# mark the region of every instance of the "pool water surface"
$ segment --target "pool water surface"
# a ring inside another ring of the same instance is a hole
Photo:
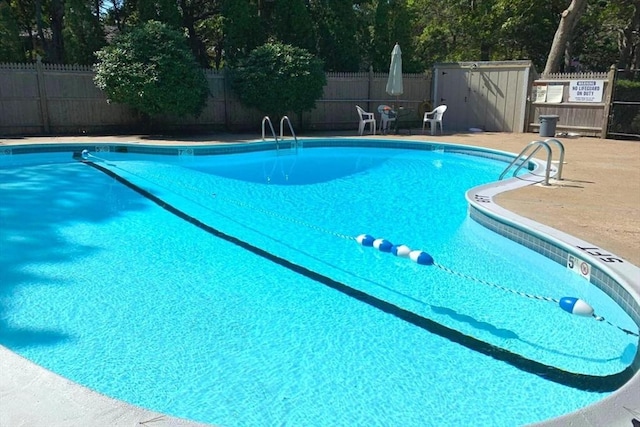
[[[485,229],[467,217],[464,190],[497,179],[505,164],[495,160],[431,151],[349,148],[305,149],[294,156],[270,152],[209,156],[148,156],[100,152],[90,160],[102,169],[56,154],[56,160],[1,168],[2,242],[10,247],[2,257],[3,280],[0,343],[41,365],[101,393],[171,415],[219,425],[523,425],[561,415],[602,399],[611,391],[592,391],[532,374],[519,364],[491,357],[429,326],[434,324],[522,358],[572,375],[609,378],[627,369],[637,350],[637,340],[608,324],[567,314],[554,304],[500,289],[506,288],[534,295],[583,298],[611,322],[637,331],[631,319],[602,292],[566,268]],[[354,236],[365,233],[429,252],[445,270],[358,245]],[[157,199],[148,199],[107,174],[113,174]],[[398,314],[405,311],[425,320],[426,328]],[[157,201],[171,206],[183,217],[162,208]],[[216,232],[195,225],[184,217],[193,218]]]

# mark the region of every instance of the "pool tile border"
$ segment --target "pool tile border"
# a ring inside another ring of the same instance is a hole
[[[588,265],[588,280],[612,298],[632,319],[636,324],[640,326],[640,268],[601,248],[560,231],[520,216],[503,208],[494,202],[494,197],[503,192],[544,182],[544,176],[536,174],[547,166],[542,162],[536,161],[536,166],[527,174],[470,189],[466,193],[470,218],[487,228],[536,252],[566,267],[570,256]],[[532,425],[539,427],[564,427],[568,425],[593,425],[622,426],[630,425],[634,414],[621,408],[639,411],[640,401],[638,391],[640,387],[640,351],[636,351],[635,357],[631,364],[634,375],[624,386],[604,399],[574,412]],[[556,173],[552,165],[551,176]]]

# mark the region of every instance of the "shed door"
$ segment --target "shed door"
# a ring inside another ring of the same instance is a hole
[[[434,96],[435,105],[446,104],[448,108],[443,119],[444,127],[449,131],[465,131],[471,128],[479,128],[486,131],[519,132],[524,131],[528,75],[528,69],[520,67],[514,68],[481,66],[475,68],[469,67],[437,68]]]
[[[447,110],[443,118],[443,125],[447,131],[460,131],[468,128],[467,124],[469,121],[469,92],[467,76],[467,70],[458,68],[448,68],[444,69],[436,69],[436,78],[434,92],[434,102],[433,107],[443,104],[447,105]]]

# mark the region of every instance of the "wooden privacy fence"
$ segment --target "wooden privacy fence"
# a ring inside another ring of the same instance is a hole
[[[538,131],[540,124],[540,115],[546,115],[558,116],[556,127],[557,132],[575,133],[586,136],[593,136],[606,138],[615,76],[615,67],[607,73],[565,73],[544,75],[540,78],[533,81],[530,98],[529,121],[529,131]]]
[[[28,64],[0,64],[0,135],[30,135],[85,134],[141,132],[141,118],[129,108],[123,105],[108,102],[103,92],[96,87],[93,80],[95,74],[92,67],[49,64],[39,62]],[[355,104],[374,112],[379,104],[399,104],[415,111],[415,121],[419,122],[418,111],[424,101],[431,98],[431,74],[404,74],[404,94],[397,99],[386,94],[385,89],[388,75],[384,73],[363,72],[359,73],[328,73],[323,98],[317,101],[315,110],[298,115],[294,113],[290,116],[295,129],[328,130],[357,129],[358,121]],[[152,131],[211,131],[220,130],[243,131],[259,131],[263,115],[259,111],[243,106],[230,89],[225,73],[212,70],[204,70],[210,93],[206,106],[198,117],[189,116],[181,118],[168,116],[155,118]]]
[[[481,129],[500,132],[539,132],[541,115],[558,115],[557,131],[606,138],[615,74],[615,68],[608,73],[553,74],[536,79],[523,77],[523,84],[512,84],[513,67],[523,67],[522,61],[496,63],[485,62],[472,69],[466,63],[448,64],[447,70],[438,74],[436,94],[432,94],[432,73],[404,74],[404,94],[396,99],[385,92],[388,73],[328,73],[323,96],[312,111],[289,115],[296,131],[311,130],[357,130],[358,120],[355,105],[360,105],[366,110],[376,112],[379,104],[404,106],[409,114],[404,120],[415,126],[421,126],[422,114],[428,102],[437,105],[442,102],[449,106],[445,119],[445,131],[465,131],[477,125],[479,112],[491,112],[481,116],[490,118]],[[224,72],[204,70],[210,93],[206,106],[198,117],[159,117],[154,119],[152,128],[145,128],[140,117],[125,105],[108,103],[104,93],[93,84],[94,74],[92,67],[36,63],[26,64],[0,64],[0,135],[118,134],[157,131],[205,132],[222,130],[259,132],[263,114],[241,104],[230,88]],[[514,108],[519,105],[527,108]]]

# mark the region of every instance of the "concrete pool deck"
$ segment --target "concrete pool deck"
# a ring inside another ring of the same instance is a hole
[[[623,141],[589,138],[560,138],[566,150],[562,180],[547,186],[534,185],[497,195],[495,201],[501,206],[521,216],[556,229],[585,241],[636,266],[640,266],[640,143],[636,141]],[[165,416],[120,402],[95,393],[34,365],[0,345],[0,426],[77,426],[81,425],[104,426],[129,425],[186,426],[203,425]],[[204,145],[234,143],[258,140],[260,135],[256,134],[216,134],[187,137],[110,136],[88,137],[0,138],[0,151],[13,145],[59,143],[125,143],[151,145]],[[604,406],[599,404],[546,425],[586,425],[629,426],[634,416],[640,420],[640,375],[636,376],[617,393],[615,399],[607,398]],[[464,133],[433,136],[420,134],[382,137],[403,140],[422,140],[484,147],[518,154],[530,141],[544,139],[535,134],[487,133]],[[358,137],[355,132],[301,134],[300,137],[322,137],[327,136]],[[640,276],[632,284],[636,293],[640,293]],[[537,157],[544,159],[542,150]],[[554,161],[558,155],[554,149]]]

